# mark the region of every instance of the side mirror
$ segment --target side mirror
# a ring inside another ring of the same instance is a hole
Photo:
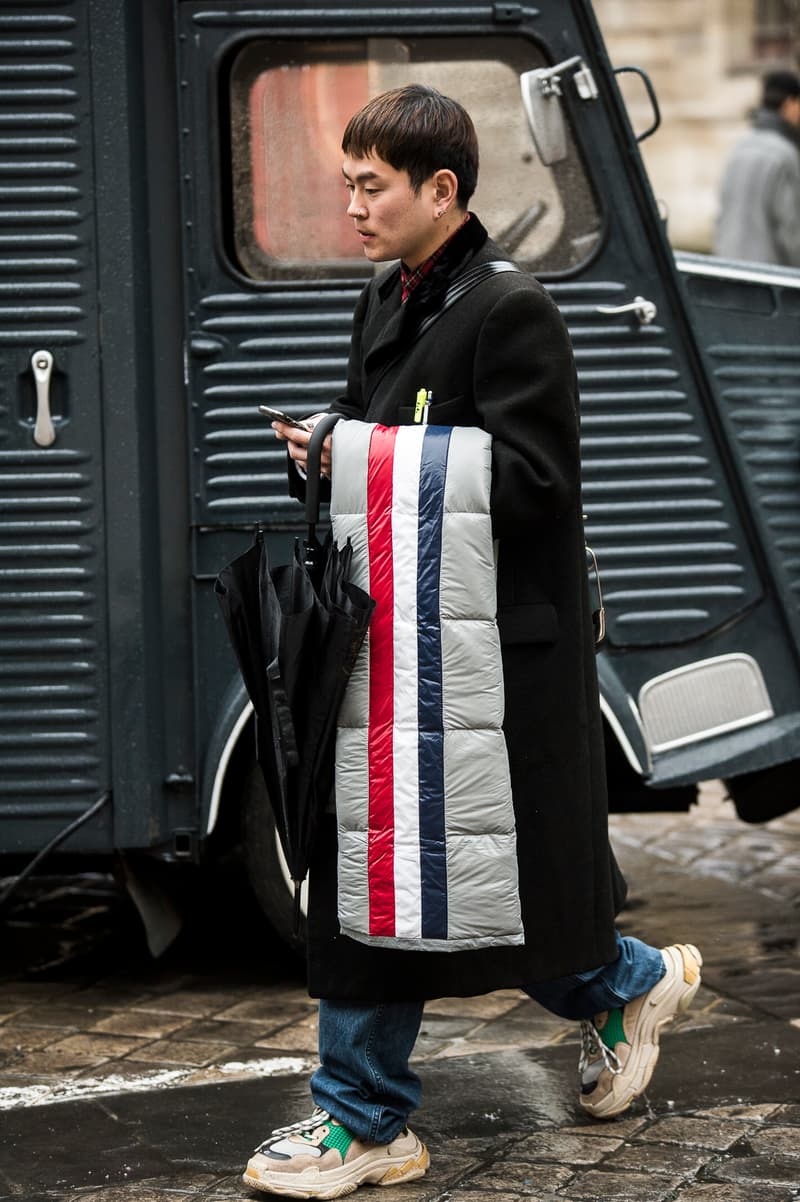
[[[599,93],[590,69],[580,57],[576,56],[552,67],[525,72],[519,77],[523,105],[539,158],[544,165],[549,166],[564,160],[568,154],[566,123],[563,110],[561,80],[563,73],[574,69],[573,80],[580,98],[584,100],[595,100]]]

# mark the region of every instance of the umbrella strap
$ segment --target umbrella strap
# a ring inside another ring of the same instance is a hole
[[[307,447],[307,478],[306,485],[305,518],[310,527],[309,537],[313,537],[313,527],[319,522],[320,492],[320,472],[323,442],[334,426],[344,415],[330,412],[324,415],[316,424]]]

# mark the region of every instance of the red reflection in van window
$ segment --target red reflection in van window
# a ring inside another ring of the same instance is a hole
[[[352,223],[345,215],[348,199],[341,174],[341,137],[348,120],[369,98],[367,63],[359,63],[311,64],[274,68],[260,74],[253,82],[249,102],[253,229],[254,242],[265,255],[278,260],[314,260],[360,258]]]

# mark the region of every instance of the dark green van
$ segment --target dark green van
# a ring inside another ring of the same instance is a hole
[[[249,543],[255,521],[264,523],[277,555],[289,549],[301,516],[286,496],[284,456],[256,406],[273,403],[298,415],[324,407],[344,382],[352,309],[372,269],[351,237],[339,169],[339,137],[346,118],[373,93],[414,79],[429,82],[462,100],[477,121],[483,168],[475,206],[493,236],[546,283],[570,327],[581,377],[586,532],[600,564],[608,627],[599,663],[614,805],[637,809],[687,806],[699,779],[723,777],[744,818],[761,821],[800,802],[800,273],[671,252],[604,44],[588,0],[542,0],[536,5],[459,0],[381,6],[366,0],[304,0],[293,6],[249,0],[13,0],[0,9],[0,850],[10,873],[52,842],[73,857],[117,856],[132,883],[147,878],[147,864],[199,859],[240,836],[261,900],[280,926],[290,906],[253,757],[252,717],[212,592],[217,571]]]

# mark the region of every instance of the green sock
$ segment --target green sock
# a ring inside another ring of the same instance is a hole
[[[328,1133],[325,1137],[324,1142],[325,1146],[329,1148],[333,1148],[339,1151],[343,1161],[350,1145],[353,1141],[354,1137],[345,1127],[337,1123],[332,1123]]]
[[[599,1032],[604,1043],[609,1049],[614,1050],[617,1043],[628,1043],[623,1026],[623,1018],[624,1008],[608,1010],[606,1022]]]

